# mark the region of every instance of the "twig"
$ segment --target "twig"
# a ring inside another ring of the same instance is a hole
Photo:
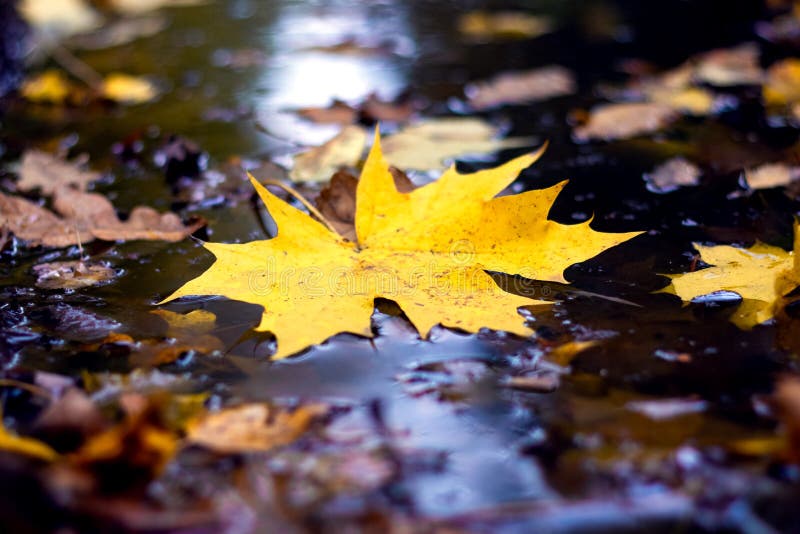
[[[45,389],[36,385],[11,379],[0,378],[0,387],[11,387],[25,390],[35,395],[43,397],[52,400],[52,395]]]
[[[53,59],[62,67],[71,74],[85,83],[94,90],[101,91],[104,82],[103,77],[90,66],[81,60],[64,47],[57,44],[52,46],[50,53]]]

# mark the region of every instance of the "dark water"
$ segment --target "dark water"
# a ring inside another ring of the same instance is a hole
[[[213,392],[212,403],[242,400],[321,399],[350,410],[378,412],[394,450],[429,455],[408,467],[394,485],[386,509],[409,507],[424,517],[450,518],[457,527],[515,531],[676,530],[764,532],[768,523],[783,531],[797,530],[800,518],[780,505],[795,494],[790,473],[770,468],[769,457],[735,455],[728,446],[738,440],[774,437],[775,421],[758,415],[753,400],[770,391],[777,375],[794,369],[794,320],[742,332],[726,320],[737,304],[715,302],[684,307],[675,296],[653,293],[668,282],[656,273],[684,272],[692,263],[691,242],[750,243],[757,239],[789,248],[795,203],[778,190],[739,195],[738,169],[793,153],[798,131],[766,122],[756,94],[736,93],[741,105],[713,119],[685,119],[658,138],[578,145],[571,139],[570,112],[598,103],[597,83],[623,80],[618,68],[622,59],[644,58],[666,69],[695,53],[754,40],[753,23],[767,13],[759,1],[571,1],[490,2],[492,8],[517,6],[552,16],[560,29],[537,39],[502,43],[466,44],[453,27],[458,13],[485,5],[477,2],[259,2],[236,0],[169,10],[170,30],[122,47],[80,53],[99,73],[118,69],[156,76],[166,91],[157,102],[131,108],[35,109],[10,102],[0,130],[6,162],[33,144],[60,139],[114,177],[99,185],[122,211],[143,203],[165,210],[177,204],[153,155],[164,137],[173,133],[193,139],[210,157],[209,168],[218,168],[233,155],[249,161],[285,157],[299,146],[322,141],[332,130],[304,124],[285,109],[327,104],[333,97],[356,101],[375,91],[387,98],[407,89],[430,100],[429,115],[452,113],[463,83],[504,71],[559,63],[577,72],[580,90],[576,96],[482,114],[512,133],[551,143],[546,156],[517,180],[521,189],[539,188],[569,179],[550,216],[566,224],[594,216],[594,229],[647,233],[565,273],[574,290],[554,289],[564,299],[549,310],[537,310],[530,319],[537,334],[526,340],[489,332],[473,335],[437,330],[429,340],[420,341],[390,304],[374,317],[377,337],[372,341],[344,334],[287,361],[268,363],[269,339],[247,334],[261,314],[259,308],[212,297],[168,304],[170,310],[208,309],[218,315],[217,335],[227,344],[224,355],[191,355],[161,369],[188,377],[195,390]],[[91,313],[138,338],[160,335],[149,313],[155,303],[205,268],[212,259],[189,239],[179,243],[128,243],[114,246],[102,256],[125,273],[111,285],[71,293],[32,291],[31,266],[45,259],[77,258],[78,250],[3,252],[0,354],[8,370],[41,369],[67,374],[131,370],[128,360],[85,348],[88,335],[72,339],[58,328],[59,305]],[[543,348],[575,338],[604,340],[578,357],[555,393],[519,393],[499,385],[506,376],[527,372],[555,372],[540,363]],[[208,240],[237,243],[266,237],[250,202],[184,210],[208,218]],[[706,168],[702,186],[661,195],[648,192],[641,176],[662,161],[680,153]],[[702,411],[656,422],[626,408],[632,401],[689,397],[704,403]],[[307,50],[349,38],[372,43],[389,42],[398,53],[364,57]],[[112,145],[135,137],[144,147],[131,164],[114,155]],[[480,378],[457,382],[446,363],[472,361]],[[322,530],[332,528],[343,507],[310,511]],[[232,51],[257,50],[257,65],[227,66]],[[208,120],[209,109],[224,110],[233,120]],[[575,289],[624,300],[628,303],[578,294]],[[781,52],[764,43],[764,60]],[[495,163],[460,162],[464,170]],[[505,150],[496,157],[500,162],[517,153]],[[674,354],[689,354],[688,361],[674,361]]]

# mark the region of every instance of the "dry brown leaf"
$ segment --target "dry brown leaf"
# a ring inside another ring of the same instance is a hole
[[[178,216],[172,213],[160,214],[149,207],[135,207],[128,220],[123,222],[117,216],[112,204],[102,195],[82,192],[63,187],[56,191],[54,199],[54,209],[60,216],[23,198],[0,193],[0,227],[6,227],[17,237],[26,241],[32,246],[64,247],[97,239],[112,241],[149,240],[179,241],[204,225],[206,221],[196,220],[184,226]]]
[[[313,404],[299,407],[293,411],[273,408],[265,404],[245,404],[236,407],[205,414],[188,425],[186,438],[189,443],[202,446],[217,452],[229,454],[266,451],[291,443],[304,433],[314,419],[328,412],[327,405]]]
[[[744,175],[747,185],[752,189],[763,189],[786,186],[800,177],[800,167],[792,167],[782,163],[770,163],[751,169],[746,169]]]
[[[665,193],[673,191],[680,187],[687,186],[693,186],[698,184],[701,173],[700,169],[695,165],[682,157],[675,157],[657,166],[651,173],[645,174],[644,178],[650,191],[661,193]]]
[[[339,167],[356,165],[361,158],[368,136],[362,127],[352,125],[344,127],[342,131],[329,141],[320,146],[294,156],[294,164],[289,176],[292,181],[306,181],[317,182],[326,181]]]
[[[658,131],[673,122],[680,115],[673,107],[662,104],[644,102],[634,103],[604,104],[596,107],[591,110],[587,123],[575,129],[574,134],[578,140],[600,139],[605,140],[624,139]]]
[[[321,190],[316,202],[317,207],[320,212],[339,234],[349,241],[356,242],[355,228],[356,192],[358,180],[355,176],[345,171],[339,171],[332,176],[329,184]],[[390,171],[394,179],[396,189],[402,193],[410,192],[415,186],[403,172],[392,166]]]
[[[52,195],[59,188],[63,186],[70,186],[82,191],[86,189],[89,184],[101,178],[101,173],[85,170],[77,163],[66,161],[49,153],[38,150],[30,150],[24,153],[19,171],[20,177],[16,187],[22,191],[30,191],[38,188],[43,195]]]
[[[295,111],[299,116],[312,122],[323,124],[350,124],[354,123],[357,117],[357,110],[344,102],[339,100],[335,100],[326,108],[314,107],[302,108]]]
[[[56,262],[39,264],[33,267],[33,271],[37,278],[35,286],[46,289],[78,289],[97,285],[113,279],[116,275],[116,270],[103,263],[79,260],[73,261]]]
[[[481,40],[504,39],[519,39],[534,38],[552,31],[552,22],[547,18],[519,11],[501,11],[497,12],[473,11],[461,16],[458,22],[458,30],[468,38]]]
[[[466,87],[465,92],[472,107],[479,110],[485,109],[505,104],[517,104],[521,103],[539,101],[574,93],[576,89],[576,83],[573,75],[568,69],[558,66],[551,66],[524,71],[510,72],[501,74],[487,81],[477,82]]]

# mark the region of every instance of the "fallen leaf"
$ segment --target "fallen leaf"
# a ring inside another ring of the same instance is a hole
[[[32,102],[40,103],[63,104],[75,94],[75,85],[60,71],[51,69],[27,78],[20,87],[20,94],[26,99]]]
[[[341,100],[335,100],[328,106],[323,108],[317,107],[300,108],[295,111],[298,115],[312,122],[323,124],[351,124],[355,122],[357,117],[357,110]]]
[[[788,185],[800,177],[800,168],[789,166],[783,163],[768,163],[753,169],[749,169],[745,170],[744,177],[747,184],[751,189],[764,189],[784,186]]]
[[[26,199],[0,193],[0,227],[7,227],[12,233],[32,246],[64,247],[97,239],[112,241],[149,240],[179,241],[204,225],[204,220],[195,220],[184,226],[177,215],[170,213],[160,214],[150,207],[135,207],[127,220],[123,222],[117,216],[112,204],[102,195],[77,191],[64,187],[55,192],[54,209],[60,216]]]
[[[761,85],[764,75],[759,63],[759,49],[754,43],[746,43],[732,48],[713,50],[693,59],[694,67],[693,78],[697,81],[719,86],[752,85]]]
[[[97,434],[106,428],[109,424],[97,405],[81,390],[75,387],[70,387],[58,398],[52,401],[37,418],[34,425],[36,436],[45,438],[49,443],[53,443],[60,451],[73,450],[80,446],[87,437]]]
[[[774,63],[767,71],[766,79],[763,88],[763,96],[765,104],[776,106],[800,103],[800,59],[793,58],[790,58]]]
[[[44,443],[35,439],[16,435],[10,432],[2,425],[0,425],[0,450],[33,457],[48,461],[53,461],[59,456],[53,449]]]
[[[68,162],[51,154],[38,150],[28,150],[23,155],[19,171],[19,180],[16,187],[22,191],[30,191],[38,188],[43,195],[51,195],[60,187],[69,186],[82,191],[86,190],[87,185],[102,178],[102,173],[84,170],[78,163]]]
[[[716,98],[712,92],[703,88],[690,87],[678,90],[655,88],[651,89],[647,93],[648,100],[654,103],[666,105],[672,108],[691,115],[702,116],[710,114],[714,111],[716,104]]]
[[[231,299],[260,304],[266,309],[256,330],[272,332],[277,338],[276,358],[286,357],[344,331],[371,337],[370,321],[376,297],[394,300],[423,337],[437,324],[474,332],[484,327],[525,335],[529,332],[516,308],[538,302],[502,291],[485,271],[520,274],[528,278],[564,282],[563,269],[629,239],[639,233],[608,234],[592,231],[587,224],[563,225],[547,220],[549,209],[566,182],[547,189],[494,198],[541,155],[541,151],[515,159],[497,168],[462,176],[452,167],[438,180],[408,193],[397,192],[377,135],[357,186],[355,219],[358,244],[351,243],[278,198],[252,179],[254,186],[277,224],[278,234],[273,239],[242,244],[205,243],[205,247],[218,259],[211,268],[173,293],[166,301],[186,295],[224,295]]]
[[[81,0],[21,0],[18,10],[25,20],[40,33],[45,35],[47,39],[56,40],[71,35],[95,29],[101,24],[102,17],[86,3]]]
[[[204,310],[194,310],[186,314],[177,313],[167,310],[154,310],[150,312],[167,322],[168,327],[166,333],[167,340],[147,340],[138,342],[135,346],[135,356],[132,361],[139,366],[160,365],[173,362],[183,354],[192,351],[209,354],[215,351],[224,350],[225,346],[219,338],[210,334],[216,327],[216,316],[211,312]]]
[[[316,182],[327,181],[331,175],[341,167],[352,166],[356,165],[361,158],[367,139],[366,133],[362,127],[350,125],[352,126],[345,126],[341,132],[324,144],[320,146],[294,156],[294,165],[289,174],[291,180]]]
[[[472,39],[484,40],[501,39],[524,39],[537,37],[552,31],[552,22],[547,18],[519,11],[501,11],[495,12],[473,11],[460,16],[458,23],[458,29],[464,35]]]
[[[152,100],[158,95],[158,91],[154,85],[150,81],[145,78],[121,73],[112,73],[105,77],[101,90],[102,96],[113,101],[126,104],[139,104],[148,102]]]
[[[471,105],[474,109],[481,110],[507,104],[519,104],[529,102],[534,102],[574,93],[576,89],[576,83],[573,74],[568,70],[559,66],[551,66],[524,71],[510,72],[501,74],[487,81],[473,83],[466,87],[465,92]]]
[[[328,409],[326,405],[314,404],[301,406],[292,411],[271,407],[265,404],[245,404],[239,406],[205,414],[188,424],[186,431],[186,439],[188,443],[202,446],[220,453],[230,454],[267,451],[291,443],[304,433],[313,420],[327,413]]]
[[[541,393],[547,393],[555,391],[559,387],[560,383],[558,375],[554,373],[547,373],[543,374],[518,376],[512,376],[503,381],[502,385],[509,388],[523,391]]]
[[[572,341],[559,345],[548,352],[546,356],[547,360],[563,367],[569,366],[574,358],[583,352],[593,347],[597,346],[601,343],[596,340],[590,340],[586,341]]]
[[[45,289],[78,289],[98,285],[111,280],[116,277],[116,271],[104,263],[78,260],[74,261],[53,262],[35,265],[32,270],[37,277],[36,286]]]
[[[800,262],[797,258],[796,252],[800,246],[800,232],[795,228],[795,252],[787,252],[780,248],[761,243],[757,243],[748,249],[724,245],[712,246],[693,245],[699,251],[702,261],[711,265],[711,267],[684,274],[667,275],[673,283],[663,291],[672,292],[687,302],[699,297],[721,291],[732,291],[746,300],[730,318],[740,328],[749,329],[774,317],[780,299],[800,284]]]
[[[332,176],[328,185],[320,191],[316,204],[319,211],[341,236],[352,242],[356,242],[355,223],[357,178],[346,171],[339,171]],[[404,173],[391,166],[390,171],[394,179],[395,186],[400,193],[407,193],[416,188]]]
[[[667,193],[675,190],[681,187],[698,185],[701,172],[697,166],[682,157],[675,157],[665,162],[658,166],[651,172],[644,175],[648,190],[658,193]]]
[[[383,143],[383,155],[390,164],[402,169],[429,170],[442,169],[448,160],[471,154],[485,154],[505,149],[530,145],[533,141],[529,138],[497,139],[498,129],[479,119],[473,118],[441,118],[431,119],[405,127],[393,135],[389,136]]]
[[[587,123],[574,129],[574,134],[577,139],[583,141],[593,139],[609,140],[624,139],[655,132],[671,124],[680,114],[671,106],[655,103],[639,102],[634,103],[605,104],[592,108]]]
[[[67,458],[72,465],[93,470],[99,478],[110,477],[106,484],[120,485],[118,477],[123,476],[148,481],[158,475],[177,450],[177,436],[164,426],[157,404],[139,394],[128,393],[121,396],[119,402],[125,415],[121,422],[89,438],[84,445]]]
[[[409,120],[420,106],[417,102],[406,95],[402,95],[393,101],[383,101],[374,93],[367,96],[365,100],[352,106],[340,100],[334,100],[328,107],[318,107],[300,108],[295,111],[298,115],[312,122],[323,124],[352,124],[360,120],[364,123],[389,122],[405,122]]]

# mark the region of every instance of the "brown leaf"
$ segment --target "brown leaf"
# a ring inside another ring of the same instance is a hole
[[[501,11],[497,12],[473,11],[461,16],[458,22],[459,31],[464,35],[472,39],[484,40],[501,39],[518,39],[533,38],[552,31],[552,25],[549,19],[519,11]]]
[[[417,108],[416,103],[410,99],[400,99],[393,102],[381,100],[376,94],[370,94],[367,98],[361,105],[359,109],[360,117],[367,122],[407,122],[413,115]]]
[[[783,163],[769,163],[745,171],[745,180],[748,186],[752,189],[764,189],[776,187],[780,187],[788,185],[800,177],[800,168],[796,167],[791,167]]]
[[[65,391],[63,395],[49,404],[45,410],[40,414],[35,423],[36,436],[48,438],[48,443],[59,442],[55,446],[60,450],[73,449],[80,445],[84,439],[101,431],[107,426],[108,422],[97,406],[82,390],[72,387]]]
[[[747,43],[732,48],[713,50],[697,57],[694,72],[694,80],[720,86],[745,85],[757,85],[762,82],[764,75],[759,63],[759,49],[754,43]]]
[[[59,188],[63,186],[70,186],[82,191],[86,190],[88,184],[101,178],[101,174],[96,172],[84,170],[78,164],[66,161],[51,154],[37,150],[28,150],[23,156],[19,172],[20,178],[17,184],[17,188],[22,191],[30,191],[38,188],[43,195],[52,195]]]
[[[483,81],[468,85],[465,91],[473,108],[480,110],[506,104],[515,104],[539,101],[574,93],[576,89],[574,75],[568,70],[559,66],[551,66],[530,70],[504,73],[487,81]]]
[[[227,454],[266,451],[291,443],[303,433],[314,419],[328,412],[326,405],[316,404],[302,406],[291,412],[282,409],[272,408],[265,404],[246,404],[217,412],[204,414],[187,427],[187,442],[200,445],[218,452]]]
[[[354,123],[357,117],[357,111],[345,102],[338,100],[334,100],[330,106],[324,108],[312,107],[298,109],[296,113],[300,116],[312,122],[323,124],[333,123],[334,124],[350,124]]]
[[[34,246],[64,247],[97,239],[112,241],[145,240],[179,241],[204,225],[205,220],[197,219],[184,226],[177,215],[170,213],[161,214],[148,207],[135,207],[127,221],[120,221],[111,203],[102,195],[77,191],[67,187],[61,187],[54,194],[54,209],[61,217],[46,209],[23,198],[0,193],[0,227],[6,227],[19,238]]]
[[[358,181],[356,177],[345,171],[338,171],[332,177],[329,184],[321,190],[316,200],[316,205],[320,212],[339,234],[352,242],[356,241],[354,221],[356,205],[355,196]],[[390,171],[394,179],[395,186],[399,192],[404,193],[412,191],[415,187],[408,177],[401,171],[391,166]]]
[[[54,262],[35,265],[32,270],[37,277],[36,286],[47,289],[77,289],[97,285],[110,280],[116,276],[116,271],[104,263],[79,260],[75,261]]]
[[[651,173],[645,174],[644,177],[648,185],[648,189],[654,192],[661,193],[665,193],[676,190],[678,187],[687,186],[693,186],[698,184],[701,173],[700,169],[695,165],[682,157],[677,157],[669,160],[656,167]]]
[[[604,104],[591,110],[587,123],[575,129],[575,137],[579,140],[601,139],[606,140],[623,139],[657,131],[672,123],[680,115],[673,107],[661,104],[644,102],[637,103]]]

